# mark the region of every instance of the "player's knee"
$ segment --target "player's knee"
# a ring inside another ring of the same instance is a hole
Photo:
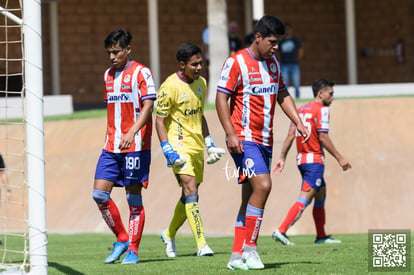
[[[271,184],[264,184],[259,186],[258,186],[255,188],[254,188],[253,192],[260,196],[264,198],[267,198],[271,192],[272,186]]]
[[[299,197],[297,201],[303,204],[304,205],[304,209],[305,208],[309,205],[311,201],[306,198],[302,197]]]
[[[104,203],[109,201],[110,199],[110,192],[99,190],[94,189],[93,192],[92,196],[95,201],[95,202],[100,203]]]

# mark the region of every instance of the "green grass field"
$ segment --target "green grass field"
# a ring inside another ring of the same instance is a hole
[[[334,237],[342,240],[343,244],[335,245],[317,245],[313,244],[314,236],[308,235],[291,236],[291,240],[296,243],[296,246],[284,246],[274,242],[270,236],[259,236],[259,253],[265,266],[265,270],[255,271],[227,271],[226,266],[230,255],[233,237],[207,237],[210,246],[215,252],[214,257],[194,257],[196,250],[195,242],[192,236],[184,235],[178,235],[176,240],[179,257],[172,259],[165,257],[164,246],[158,235],[148,235],[144,233],[139,252],[140,262],[136,265],[104,264],[103,261],[110,252],[114,237],[110,234],[48,234],[48,274],[199,274],[230,274],[234,272],[269,274],[368,274],[368,233],[358,234],[335,235]],[[106,109],[104,109],[76,112],[70,115],[46,117],[45,121],[95,118],[106,117]],[[21,239],[15,241],[10,236],[8,246],[20,251],[23,246]],[[5,263],[15,262],[19,263],[21,255],[6,255]],[[205,109],[210,110],[214,109],[214,105],[208,105]],[[408,274],[406,273],[388,272],[385,274]],[[414,235],[411,235],[411,247],[413,247]],[[410,261],[412,268],[414,262],[412,254]],[[299,105],[308,99],[295,102]]]
[[[317,245],[313,243],[314,236],[292,236],[291,240],[297,245],[287,247],[273,241],[270,236],[259,236],[259,252],[266,269],[258,271],[230,271],[225,268],[229,258],[232,245],[232,237],[208,237],[209,246],[215,251],[214,257],[200,257],[194,256],[196,251],[195,242],[192,236],[184,235],[178,235],[176,239],[177,250],[180,256],[172,260],[164,255],[164,246],[158,235],[144,235],[141,244],[139,253],[140,261],[137,265],[122,265],[118,262],[114,264],[104,264],[103,261],[109,253],[114,239],[111,234],[94,234],[68,234],[64,235],[54,234],[49,234],[48,255],[48,274],[189,274],[228,274],[232,272],[256,272],[263,274],[368,274],[368,234],[357,234],[335,235],[335,237],[342,240],[343,244],[331,245]]]

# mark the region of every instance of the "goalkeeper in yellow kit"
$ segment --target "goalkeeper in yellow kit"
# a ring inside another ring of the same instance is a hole
[[[208,157],[206,163],[211,164],[217,162],[226,151],[222,148],[216,147],[209,133],[208,126],[204,114],[204,104],[207,88],[205,79],[200,76],[202,65],[202,53],[200,47],[189,43],[184,43],[179,47],[176,58],[179,63],[179,70],[168,77],[161,86],[158,93],[156,113],[156,128],[163,152],[166,158],[168,166],[172,167],[174,173],[182,190],[181,196],[175,208],[173,217],[168,228],[162,232],[161,237],[166,247],[166,253],[168,257],[176,257],[175,236],[177,231],[187,219],[196,241],[198,249],[197,256],[212,256],[214,253],[207,244],[204,235],[204,230],[198,204],[198,186],[203,181],[204,158],[204,148],[207,148]]]

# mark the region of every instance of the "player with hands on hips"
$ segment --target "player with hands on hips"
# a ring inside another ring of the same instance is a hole
[[[341,243],[341,241],[334,239],[330,236],[326,235],[324,227],[325,223],[325,213],[326,185],[324,177],[324,164],[325,162],[324,149],[328,151],[338,162],[341,167],[345,171],[351,168],[351,164],[338,152],[329,136],[329,107],[334,99],[333,80],[320,79],[315,81],[312,86],[314,97],[314,101],[301,106],[298,110],[300,116],[310,133],[310,139],[308,143],[303,143],[303,138],[296,133],[296,126],[291,124],[286,138],[283,145],[279,159],[273,169],[273,173],[280,174],[285,166],[285,161],[288,153],[294,140],[296,140],[297,154],[296,161],[302,177],[301,191],[299,197],[290,209],[286,217],[282,223],[272,234],[273,239],[285,245],[295,245],[286,235],[287,230],[298,220],[305,209],[311,202],[314,198],[313,217],[317,235],[315,241],[316,244],[333,243]]]
[[[207,151],[207,163],[212,164],[218,161],[225,152],[223,148],[216,147],[210,134],[204,114],[204,105],[207,88],[205,79],[200,75],[203,62],[201,49],[196,45],[184,42],[179,48],[176,55],[179,67],[178,71],[170,75],[162,84],[158,93],[156,112],[156,129],[164,155],[167,161],[167,165],[171,167],[181,189],[181,195],[176,205],[173,216],[167,229],[162,232],[161,238],[165,245],[165,252],[168,257],[176,257],[175,237],[177,231],[187,219],[196,241],[198,256],[212,256],[214,253],[205,241],[204,229],[198,203],[199,199],[198,190],[199,186],[203,180],[204,160],[204,147]]]

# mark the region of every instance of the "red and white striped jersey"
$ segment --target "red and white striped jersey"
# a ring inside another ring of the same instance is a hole
[[[280,64],[275,55],[271,58],[262,60],[255,57],[248,48],[239,51],[227,59],[224,63],[218,83],[217,92],[225,93],[231,97],[230,104],[231,121],[233,125],[235,132],[241,140],[251,141],[268,146],[273,145],[273,120],[278,93],[287,90],[282,78],[280,70]]]
[[[328,133],[329,131],[329,121],[330,117],[329,112],[329,107],[325,106],[318,102],[314,101],[301,106],[298,110],[299,115],[304,125],[308,130],[310,134],[310,140],[306,143],[302,143],[303,137],[296,131],[297,159],[297,165],[308,163],[324,163],[324,154],[323,147],[319,141],[319,133],[323,132]]]
[[[156,100],[156,91],[151,71],[147,68],[135,61],[131,61],[126,67],[121,70],[117,70],[113,68],[107,69],[104,75],[104,99],[107,104],[107,134],[104,149],[110,152],[116,153],[120,153],[119,144],[122,138],[128,131],[136,121],[142,108],[144,100]],[[152,117],[146,123],[136,134],[135,139],[130,148],[121,152],[131,152],[151,149]]]

